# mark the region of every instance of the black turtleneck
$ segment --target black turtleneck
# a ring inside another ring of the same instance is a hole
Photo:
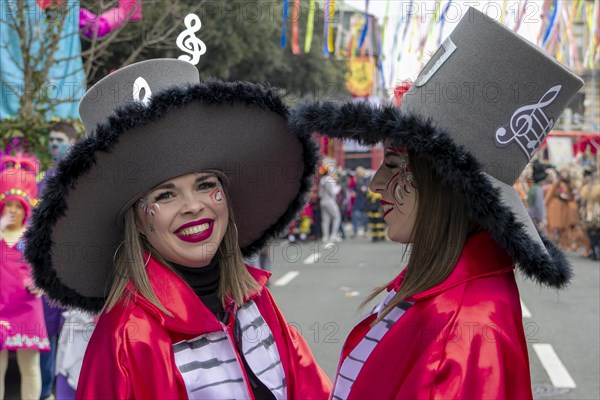
[[[192,268],[182,266],[174,263],[173,266],[177,272],[191,288],[209,310],[218,318],[223,314],[224,308],[219,298],[218,291],[220,280],[220,268],[218,258],[214,257],[210,264],[204,267]]]

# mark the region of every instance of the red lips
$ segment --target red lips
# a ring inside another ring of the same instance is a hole
[[[392,206],[395,204],[386,201],[382,199],[381,198],[380,203],[383,206],[388,205]],[[393,212],[393,207],[389,209],[384,213],[383,217],[387,216],[392,210]]]
[[[214,220],[205,218],[200,220],[190,222],[183,225],[176,230],[176,232],[180,232],[181,230],[200,225],[207,223],[209,224],[209,228],[197,234],[185,235],[175,234],[180,240],[191,243],[198,243],[203,241],[209,238],[212,234],[214,226]]]

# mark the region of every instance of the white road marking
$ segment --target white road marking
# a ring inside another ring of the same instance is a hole
[[[533,344],[533,348],[550,379],[555,388],[575,388],[576,384],[554,350],[551,344],[537,343],[539,344]]]
[[[316,252],[318,253],[313,253],[309,256],[303,261],[303,264],[313,264],[319,261],[320,257],[320,253]]]
[[[522,318],[531,318],[532,316],[532,315],[529,310],[523,302],[521,299]]]
[[[299,275],[299,271],[289,271],[280,278],[274,283],[274,286],[284,286],[288,284],[291,281]]]

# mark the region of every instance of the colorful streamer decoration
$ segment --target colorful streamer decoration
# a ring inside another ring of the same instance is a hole
[[[336,58],[346,58],[350,69],[347,79],[347,85],[352,94],[359,97],[368,96],[376,81],[381,88],[394,87],[393,83],[411,74],[444,39],[444,32],[452,22],[452,8],[463,7],[452,0],[433,0],[424,11],[415,0],[403,0],[393,27],[389,25],[391,0],[387,0],[382,24],[378,25],[377,19],[368,13],[370,2],[365,0],[365,10],[345,12],[340,8],[335,21],[335,6],[341,3],[334,0],[321,1],[324,7],[324,40],[321,50],[325,57],[335,54]],[[501,12],[495,18],[515,32],[524,31],[523,35],[531,34],[530,26],[525,26],[534,15],[541,15],[542,22],[534,34],[539,46],[572,69],[581,74],[584,70],[597,68],[600,57],[600,0],[544,0],[542,14],[537,9],[538,0],[503,0],[495,7]],[[315,0],[310,0],[304,47],[304,52],[310,52],[317,4]],[[294,8],[291,45],[293,54],[301,54],[298,36],[298,21],[300,0],[293,0]],[[584,33],[580,34],[577,24],[583,22]],[[284,9],[288,7],[289,0],[285,0]],[[391,54],[384,54],[387,48],[391,49]],[[383,65],[386,59],[393,62]],[[383,44],[392,39],[393,43]],[[281,34],[285,39],[285,30]],[[376,60],[374,54],[380,55]],[[581,39],[585,40],[582,47]]]
[[[528,0],[525,0],[523,6],[518,10],[518,14],[516,17],[516,21],[515,25],[512,30],[517,33],[525,17],[528,3]]]
[[[310,0],[309,6],[309,10],[307,22],[307,26],[306,30],[305,39],[304,52],[309,54],[311,47],[314,27],[314,21],[315,11],[316,7],[315,0]]]
[[[329,53],[333,53],[334,49],[333,30],[333,22],[335,15],[335,0],[330,0],[329,9],[328,28],[327,41],[328,51]]]
[[[324,38],[322,52],[325,57],[328,57],[330,53],[328,44],[329,32],[329,0],[325,3],[324,14]]]
[[[383,64],[382,50],[383,46],[383,34],[385,30],[385,24],[381,27],[381,31],[377,30],[377,45],[379,57],[378,58],[378,68],[380,75],[380,79],[382,87],[383,92],[385,93],[387,92]]]
[[[292,48],[292,52],[295,56],[301,54],[299,43],[299,34],[298,27],[300,11],[300,0],[295,0],[294,6],[292,26],[292,42],[291,44]]]
[[[438,39],[438,46],[440,46],[443,38],[443,31],[446,18],[447,14],[447,12],[453,0],[449,0],[444,9],[441,15],[440,28]]]
[[[550,18],[550,20],[546,31],[543,38],[542,43],[541,42],[542,47],[546,47],[546,46],[551,35],[555,29],[556,16],[557,16],[559,7],[558,0],[554,0],[553,12]]]
[[[335,55],[337,59],[338,59],[342,58],[341,49],[342,42],[344,37],[344,31],[343,27],[344,17],[344,10],[341,6],[340,9],[340,13],[338,18],[337,27],[336,25],[337,33],[335,47]]]
[[[287,23],[288,13],[288,0],[284,0],[282,15],[283,13],[282,30],[280,44],[282,48],[285,48],[286,46]]]
[[[368,31],[369,24],[368,26],[369,19],[368,10],[369,4],[369,0],[365,0],[365,23],[361,35],[359,43],[359,48],[362,49],[364,45]]]

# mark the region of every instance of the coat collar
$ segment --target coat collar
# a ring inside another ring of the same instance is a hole
[[[431,288],[406,299],[409,301],[417,301],[426,299],[437,295],[451,288],[471,280],[486,276],[500,274],[514,269],[514,262],[507,253],[495,242],[487,231],[483,231],[472,235],[466,241],[461,254],[457,263],[450,275],[441,283]],[[388,285],[388,291],[399,289],[404,279],[406,272],[405,268],[397,278]]]
[[[167,315],[145,298],[139,295],[135,296],[135,303],[155,318],[168,330],[186,335],[199,335],[220,329],[220,322],[214,315],[202,302],[186,282],[175,273],[152,257],[146,267],[151,286],[161,304],[174,315],[172,317]],[[271,273],[266,271],[247,266],[248,270],[259,286],[258,291],[253,291],[245,301],[251,300],[259,296],[267,283]]]

